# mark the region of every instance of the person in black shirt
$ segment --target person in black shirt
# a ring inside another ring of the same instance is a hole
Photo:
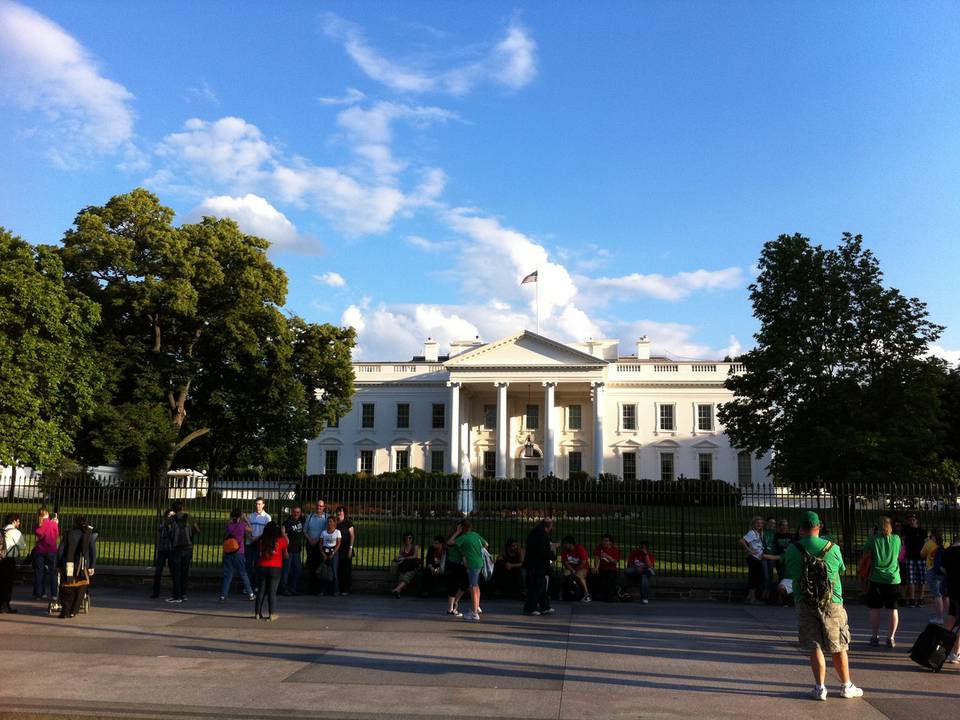
[[[352,587],[352,561],[354,557],[354,546],[356,538],[356,532],[353,522],[347,518],[344,505],[336,507],[337,527],[341,534],[341,543],[339,552],[338,571],[338,589],[341,596],[349,595]]]
[[[420,581],[420,597],[429,597],[437,587],[445,589],[445,581],[444,577],[446,561],[446,538],[442,536],[436,536],[427,552],[424,565],[421,570]]]
[[[555,544],[551,542],[550,534],[554,526],[552,518],[543,519],[528,535],[523,563],[527,578],[527,593],[523,611],[526,615],[543,615],[553,613],[548,593],[548,584],[552,566],[556,558]]]
[[[286,596],[298,594],[298,586],[302,571],[302,551],[304,539],[304,520],[301,507],[297,505],[292,508],[290,516],[283,522],[282,531],[288,542],[288,555],[283,560],[279,594]]]
[[[954,535],[953,545],[945,549],[942,556],[941,567],[947,578],[949,601],[949,609],[946,627],[955,628],[960,619],[960,533]],[[960,664],[960,635],[958,635],[951,652],[946,659],[946,663]]]
[[[524,589],[523,566],[524,553],[517,540],[513,538],[508,538],[501,555],[496,559],[493,576],[493,581],[496,593],[501,597],[519,599],[524,597]]]
[[[916,515],[909,515],[907,526],[903,528],[902,539],[905,550],[905,561],[906,577],[901,580],[907,587],[906,597],[909,607],[920,607],[925,580],[926,566],[925,562],[921,557],[921,551],[927,539],[927,532],[920,527]]]

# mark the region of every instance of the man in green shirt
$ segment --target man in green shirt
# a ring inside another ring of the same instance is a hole
[[[836,545],[819,537],[821,525],[819,516],[814,511],[807,511],[801,516],[800,531],[801,538],[787,549],[784,559],[786,576],[792,581],[797,612],[800,648],[809,653],[815,685],[810,697],[817,700],[827,700],[827,691],[825,686],[826,672],[825,652],[831,652],[835,669],[842,684],[840,694],[844,698],[854,698],[863,696],[863,691],[851,682],[847,654],[850,638],[850,632],[842,598],[842,589],[840,577],[845,568],[840,548]],[[831,601],[823,611],[804,596],[803,585],[805,556],[820,557],[826,566],[827,576],[832,586]]]
[[[458,529],[447,543],[459,549],[463,556],[463,562],[467,571],[469,587],[473,603],[473,611],[464,615],[464,619],[477,621],[481,618],[479,578],[484,565],[483,550],[489,545],[479,534],[472,530],[472,525],[469,520],[465,519],[459,524]]]

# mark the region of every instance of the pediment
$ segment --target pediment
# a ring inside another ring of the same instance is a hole
[[[692,446],[697,449],[713,449],[720,448],[718,444],[712,441],[708,440],[703,440],[696,443]]]
[[[675,441],[667,439],[668,440],[663,440],[656,443],[656,447],[663,448],[668,448],[672,449],[680,447],[679,443]]]
[[[604,360],[570,347],[562,343],[529,331],[524,332],[477,347],[452,358],[444,364],[451,369],[498,367],[504,368],[557,367],[599,368],[609,363]]]
[[[379,447],[377,442],[371,438],[364,438],[357,441],[353,444],[356,446],[367,447]]]

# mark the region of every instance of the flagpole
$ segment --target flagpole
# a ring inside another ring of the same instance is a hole
[[[540,325],[539,302],[539,280],[538,267],[536,271],[537,277],[535,282],[536,290],[536,331],[539,336],[540,333]]]

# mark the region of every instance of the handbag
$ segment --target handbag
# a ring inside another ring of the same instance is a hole
[[[228,535],[224,540],[222,546],[224,556],[237,553],[241,548],[239,541],[231,535]]]

